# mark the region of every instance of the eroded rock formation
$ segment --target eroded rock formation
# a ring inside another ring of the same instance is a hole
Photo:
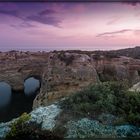
[[[60,53],[52,53],[49,55],[48,62],[48,67],[45,68],[44,71],[42,79],[42,87],[40,92],[34,101],[34,107],[40,106],[41,105],[45,105],[60,98],[64,97],[77,91],[82,89],[82,88],[86,87],[91,84],[99,82],[99,79],[96,71],[94,66],[91,64],[91,60],[90,57],[84,54],[82,56],[81,54],[67,53],[62,54]],[[71,60],[72,58],[72,62]]]
[[[101,81],[116,80],[128,80],[131,85],[132,85],[138,82],[139,80],[140,82],[140,60],[138,59],[129,58],[129,57],[120,56],[119,58],[107,58],[103,57],[95,61],[94,60],[94,64],[96,68],[96,69]]]
[[[0,81],[4,81],[10,84],[13,90],[23,90],[24,86],[24,80],[32,76],[38,77],[41,81],[41,87],[40,92],[37,96],[34,101],[33,106],[35,108],[41,105],[46,105],[61,98],[69,95],[91,84],[97,83],[101,81],[114,80],[128,80],[131,85],[136,83],[140,81],[140,60],[122,56],[116,57],[111,57],[111,58],[101,55],[96,56],[96,53],[89,53],[79,52],[81,53],[75,52],[62,51],[58,52],[38,52],[34,53],[28,52],[21,52],[11,51],[13,52],[0,53]]]
[[[17,91],[19,90],[23,90],[24,88],[24,81],[28,78],[32,76],[38,77],[40,80],[42,77],[43,69],[47,62],[47,54],[45,55],[41,54],[43,55],[37,53],[37,54],[18,52],[6,52],[8,53],[4,53],[0,54],[0,81],[3,81],[8,83],[12,88],[12,89]]]

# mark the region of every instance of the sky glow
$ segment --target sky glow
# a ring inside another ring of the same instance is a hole
[[[125,3],[95,3],[90,3],[0,3],[0,50],[4,48],[7,49],[28,49],[28,48],[56,50],[59,49],[70,49],[93,50],[101,50],[99,49],[107,50],[125,48],[139,46],[140,42],[140,4],[133,5]]]

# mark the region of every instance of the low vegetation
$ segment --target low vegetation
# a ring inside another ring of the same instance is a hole
[[[6,138],[8,139],[14,137],[15,137],[21,133],[22,133],[22,131],[24,128],[25,130],[24,125],[30,118],[30,115],[26,113],[23,113],[17,120],[12,123],[10,127],[11,127],[11,131],[7,134]]]
[[[140,124],[140,109],[139,111],[140,105],[140,93],[138,92],[132,92],[128,91],[128,85],[124,82],[104,82],[99,84],[91,86],[82,91],[79,92],[73,95],[65,100],[61,102],[61,106],[64,110],[68,112],[72,112],[78,116],[82,116],[82,115],[87,117],[94,118],[96,119],[98,115],[103,114],[101,113],[111,114],[116,115],[114,116],[118,117],[118,122],[115,123],[117,124],[122,123],[126,123],[133,124],[139,126]]]

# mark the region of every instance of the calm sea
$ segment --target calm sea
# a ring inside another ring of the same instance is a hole
[[[0,51],[3,52],[11,51],[12,50],[23,51],[27,52],[26,51],[34,52],[43,51],[49,52],[50,51],[59,50],[57,51],[62,50],[77,50],[88,51],[103,50],[114,50],[128,48],[130,47],[126,46],[122,46],[108,47],[104,46],[98,47],[69,47],[65,46],[67,47],[61,47],[53,48],[55,47],[44,48],[42,47],[38,48],[40,47],[36,48],[38,47],[34,48],[28,48],[30,47],[26,48],[14,48],[10,47],[12,48],[8,47],[10,48],[6,47],[0,47]]]

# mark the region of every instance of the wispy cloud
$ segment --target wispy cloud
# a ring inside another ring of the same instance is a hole
[[[30,15],[32,16],[28,16],[26,19],[27,21],[31,21],[38,22],[44,24],[52,25],[58,27],[60,27],[61,20],[59,18],[51,16],[47,16],[47,17],[43,15],[42,16],[40,15]]]
[[[44,16],[45,15],[49,15],[59,13],[54,10],[50,9],[47,9],[42,11],[39,13],[39,15]]]
[[[135,30],[134,33],[135,35],[139,36],[140,34],[140,30]]]
[[[120,17],[115,16],[111,18],[107,23],[107,25],[111,25],[116,23],[122,18]]]
[[[111,32],[106,32],[96,35],[96,37],[102,37],[109,36],[116,35],[124,33],[134,31],[131,29],[122,29],[124,30],[120,30]]]
[[[23,28],[27,28],[38,27],[27,22],[22,22],[22,23],[17,25],[15,24],[9,25],[12,27],[19,29]]]

